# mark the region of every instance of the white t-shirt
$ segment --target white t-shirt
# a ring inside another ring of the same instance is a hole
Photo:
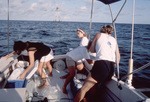
[[[90,59],[89,52],[88,54],[87,48],[84,47],[84,46],[80,46],[76,48],[66,54],[67,55],[73,59],[75,61],[82,60],[83,58],[86,59]]]
[[[83,37],[80,42],[80,45],[78,46],[87,46],[89,41],[87,37]]]
[[[117,43],[114,37],[108,35],[103,33],[101,33],[101,35],[99,39],[97,40],[96,45],[96,56],[95,60],[106,60],[110,61],[115,62],[115,54]]]

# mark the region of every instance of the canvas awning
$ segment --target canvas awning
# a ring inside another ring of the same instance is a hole
[[[100,1],[106,4],[110,4],[121,0],[97,0]]]

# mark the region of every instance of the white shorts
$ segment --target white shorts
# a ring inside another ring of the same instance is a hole
[[[40,62],[47,62],[54,58],[52,49],[49,54],[45,56],[43,56],[40,60]]]

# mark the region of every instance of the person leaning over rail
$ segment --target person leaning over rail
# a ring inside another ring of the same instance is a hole
[[[25,50],[27,50],[29,58],[29,65],[25,70],[20,76],[20,78],[21,80],[25,78],[26,75],[31,69],[34,65],[35,60],[39,60],[41,62],[38,64],[38,68],[37,70],[42,79],[43,83],[41,86],[39,86],[40,89],[45,87],[49,85],[47,84],[46,79],[46,74],[42,71],[44,70],[42,70],[45,65],[47,65],[48,68],[50,73],[49,72],[49,76],[52,76],[52,67],[50,63],[50,60],[53,59],[53,53],[52,49],[51,49],[47,46],[42,43],[39,43],[35,42],[37,43],[31,42],[27,42],[18,41],[14,42],[14,47],[13,45],[14,52],[12,54],[4,56],[3,58],[9,59],[8,58],[17,54],[20,55],[22,51],[23,52]]]
[[[96,55],[95,62],[91,71],[91,74],[89,74],[81,89],[78,91],[74,100],[74,102],[78,102],[82,101],[82,100],[87,92],[97,83],[102,83],[102,85],[105,81],[110,79],[114,73],[114,64],[116,60],[115,54],[118,53],[118,61],[120,61],[120,55],[118,45],[114,37],[111,36],[111,35],[113,32],[113,26],[111,25],[106,25],[101,28],[100,33],[96,34],[92,42],[92,44],[90,48],[88,50],[92,52],[96,52]]]
[[[90,59],[90,57],[87,51],[87,50],[86,46],[87,48],[89,41],[87,38],[87,35],[85,31],[84,32],[81,28],[77,29],[77,35],[80,39],[81,37],[81,40],[79,46],[66,54],[67,55],[66,59],[66,63],[69,71],[70,72],[65,75],[59,78],[64,79],[66,78],[65,82],[62,88],[63,92],[63,93],[67,94],[67,92],[66,88],[71,79],[73,79],[75,75],[75,73],[76,67],[79,71],[83,70],[84,66],[82,59],[86,59],[89,63],[93,63],[92,62]]]
[[[81,66],[79,65],[84,63],[79,61],[79,60],[86,59],[89,64],[94,63],[92,62],[94,61],[90,60],[90,56],[89,55],[86,47],[84,46],[80,46],[76,48],[66,54],[67,55],[66,60],[66,64],[69,71],[70,72],[65,75],[59,78],[65,79],[63,78],[66,78],[65,82],[62,88],[63,92],[63,93],[67,94],[67,92],[66,88],[68,84],[74,77],[76,72],[76,67],[79,71],[83,70],[84,66]]]

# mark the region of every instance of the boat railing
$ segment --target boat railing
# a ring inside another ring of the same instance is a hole
[[[121,78],[120,80],[124,80],[125,79],[130,75],[132,75],[146,68],[150,66],[150,62],[146,64],[137,69],[126,75]]]

